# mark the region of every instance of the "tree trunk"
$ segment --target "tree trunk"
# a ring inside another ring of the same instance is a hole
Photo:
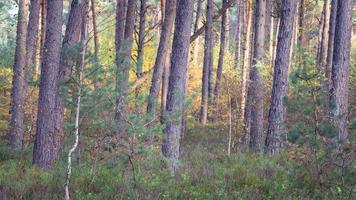
[[[117,91],[116,114],[116,119],[120,129],[125,134],[125,122],[124,118],[126,113],[125,104],[125,99],[127,95],[128,91],[129,70],[131,63],[131,55],[133,42],[134,26],[135,22],[136,4],[136,0],[128,0],[127,6],[126,17],[124,36],[123,40],[121,44],[119,59],[120,60],[117,67]]]
[[[249,131],[249,124],[247,119],[249,118],[249,114],[246,110],[247,89],[248,87],[248,79],[250,71],[251,57],[251,39],[252,41],[251,35],[252,35],[251,31],[252,23],[252,9],[251,11],[252,6],[250,2],[245,2],[244,9],[245,9],[244,30],[244,36],[245,40],[244,45],[243,51],[244,49],[244,56],[243,60],[244,60],[242,71],[241,90],[241,120],[240,120],[243,125],[244,132],[247,134]]]
[[[225,13],[222,15],[221,24],[220,43],[220,47],[219,54],[217,71],[216,78],[216,82],[214,92],[215,100],[218,100],[220,92],[221,85],[222,73],[224,61],[224,57],[226,42],[226,28],[227,24],[226,23],[226,19],[227,17]],[[226,3],[226,0],[223,0],[223,5],[227,4]]]
[[[39,96],[37,120],[37,126],[33,154],[33,163],[43,169],[51,169],[54,158],[54,123],[56,120],[56,100],[58,88],[58,74],[60,62],[61,50],[61,38],[63,1],[52,0],[48,0],[47,5],[46,32],[42,61]]]
[[[162,29],[158,50],[155,62],[153,75],[148,100],[147,109],[147,113],[153,118],[157,117],[156,116],[157,104],[157,100],[159,95],[160,85],[162,75],[168,54],[169,44],[170,37],[172,32],[173,24],[175,16],[176,0],[171,0],[166,2],[165,9],[165,16],[163,20]]]
[[[164,66],[164,70],[162,75],[162,79],[161,96],[161,123],[163,124],[164,122],[163,117],[166,110],[166,105],[168,92],[169,78],[170,73],[171,55],[171,46],[168,50],[168,54],[166,56],[166,62]]]
[[[335,29],[334,44],[334,48],[332,66],[332,72],[331,77],[332,83],[330,93],[330,112],[333,124],[337,129],[339,133],[338,138],[339,141],[347,140],[348,134],[347,120],[348,116],[348,89],[349,77],[350,55],[351,40],[352,26],[352,0],[343,0],[337,2],[337,11]]]
[[[328,31],[329,27],[328,20],[329,17],[328,0],[324,0],[321,21],[322,26],[321,27],[321,32],[320,36],[318,53],[317,58],[317,68],[321,70],[322,67],[326,65],[326,52],[328,45]]]
[[[208,110],[209,88],[210,82],[212,60],[213,58],[213,32],[212,28],[213,18],[213,0],[207,0],[206,19],[205,37],[204,52],[204,60],[202,78],[202,94],[201,101],[200,122],[202,124],[207,124]]]
[[[331,76],[333,60],[334,45],[335,29],[336,24],[337,6],[338,0],[332,0],[331,3],[330,14],[329,23],[328,42],[327,59],[325,69],[326,73],[325,73],[328,90],[330,90],[332,85]]]
[[[75,66],[77,60],[80,54],[78,47],[80,40],[81,27],[83,16],[88,8],[88,0],[79,1],[77,0],[72,1],[72,2],[68,20],[65,35],[63,40],[61,56],[59,72],[58,76],[58,92],[57,92],[55,116],[56,118],[55,122],[54,135],[54,156],[56,157],[58,152],[60,148],[60,141],[64,134],[64,121],[65,101],[67,97],[68,91],[67,83],[71,79],[73,66]]]
[[[144,47],[145,31],[145,22],[147,6],[146,5],[146,0],[141,0],[140,9],[140,14],[139,12],[140,17],[139,26],[138,38],[137,57],[137,67],[136,74],[138,78],[141,77],[143,71],[142,69],[143,65]]]
[[[257,0],[255,5],[254,24],[254,37],[253,58],[253,62],[251,71],[250,76],[250,83],[248,88],[248,92],[247,103],[251,110],[250,135],[250,149],[256,152],[260,151],[262,142],[263,124],[263,98],[264,88],[263,81],[260,74],[260,67],[263,63],[265,55],[265,24],[266,4],[266,0]]]
[[[169,159],[168,166],[171,173],[176,173],[178,169],[179,149],[180,143],[182,114],[184,98],[184,92],[186,84],[186,77],[188,61],[191,28],[193,12],[193,1],[189,0],[179,0],[177,7],[177,16],[175,24],[175,31],[173,41],[171,64],[171,75],[169,78],[169,85],[167,103],[167,119],[164,120],[166,125],[164,131],[165,137],[162,146],[162,151],[164,156]]]
[[[197,2],[197,6],[196,17],[194,25],[194,32],[196,32],[200,23],[202,12],[202,0],[198,0]],[[197,37],[197,38],[193,46],[193,59],[194,67],[198,67],[198,61],[199,51],[200,41],[200,37]]]
[[[25,83],[26,63],[26,49],[27,17],[28,11],[27,7],[28,1],[26,0],[19,0],[19,7],[17,29],[16,44],[14,65],[13,70],[12,88],[11,103],[11,109],[10,113],[11,115],[9,124],[8,141],[11,146],[16,147],[22,147],[23,138],[24,132],[24,110],[25,94],[24,87]]]
[[[240,65],[241,59],[241,31],[242,23],[240,23],[244,20],[242,20],[243,16],[241,10],[242,12],[241,4],[242,4],[241,0],[236,0],[236,25],[235,42],[235,68],[238,69]]]
[[[286,108],[285,101],[287,97],[288,83],[288,67],[290,60],[290,55],[293,31],[293,24],[296,7],[296,1],[283,0],[281,7],[281,19],[279,31],[278,35],[278,39],[276,57],[274,69],[273,84],[271,102],[270,110],[269,111],[267,137],[265,143],[265,152],[273,154],[279,152],[283,146],[283,137],[285,133],[285,114]]]
[[[80,133],[79,132],[79,122],[80,114],[81,100],[82,88],[81,90],[83,79],[83,73],[85,64],[86,46],[88,31],[87,32],[88,26],[88,7],[86,7],[86,9],[83,14],[82,18],[81,29],[80,50],[80,55],[78,58],[78,64],[77,69],[78,69],[77,73],[78,83],[76,91],[75,112],[75,121],[74,125],[75,133],[75,141],[71,149],[69,150],[67,158],[68,159],[67,168],[67,174],[65,186],[65,199],[68,200],[70,199],[69,190],[69,186],[72,168],[72,155],[78,147],[80,143],[79,140]]]
[[[27,95],[28,86],[28,82],[32,73],[32,70],[35,68],[36,64],[36,55],[37,39],[39,27],[40,5],[40,1],[38,0],[31,0],[30,12],[28,25],[27,29],[26,54],[26,63],[25,80],[24,87],[25,95]]]
[[[93,32],[94,50],[94,58],[95,68],[96,68],[100,67],[99,54],[99,42],[97,26],[96,17],[96,5],[95,0],[91,0],[91,6],[92,20]],[[98,80],[94,80],[94,86],[96,90],[99,87]],[[94,75],[94,79],[97,79],[97,70],[95,70]]]

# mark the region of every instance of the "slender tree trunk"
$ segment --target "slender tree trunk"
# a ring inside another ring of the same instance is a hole
[[[125,104],[125,99],[128,94],[128,87],[129,73],[131,61],[131,55],[133,42],[134,26],[135,22],[136,4],[136,0],[128,0],[127,6],[126,17],[124,36],[121,46],[121,55],[119,55],[119,64],[117,67],[117,90],[116,119],[119,126],[121,132],[125,133],[125,122],[124,118],[126,113]],[[120,19],[118,16],[118,20]]]
[[[28,86],[28,82],[32,73],[32,70],[35,68],[36,64],[36,55],[37,39],[39,27],[40,5],[40,1],[38,0],[31,0],[30,12],[28,25],[27,30],[26,52],[26,63],[25,80],[24,87],[25,95],[27,95]]]
[[[97,69],[100,65],[99,57],[99,40],[97,27],[96,12],[96,4],[95,0],[91,0],[91,7],[90,7],[92,15],[93,36],[94,46],[94,58],[95,66]],[[97,80],[94,80],[94,86],[96,90],[99,86],[98,82]],[[96,69],[94,75],[95,79],[97,78],[97,71]]]
[[[177,16],[175,24],[175,31],[173,41],[171,64],[171,74],[169,78],[169,85],[167,103],[167,115],[168,119],[165,120],[166,125],[164,131],[165,137],[162,146],[162,151],[164,156],[169,159],[169,164],[168,162],[169,169],[172,173],[176,173],[178,169],[179,151],[181,131],[181,123],[184,98],[184,92],[186,84],[186,77],[188,61],[191,28],[193,11],[193,1],[189,0],[179,0],[177,7]]]
[[[329,15],[328,0],[324,0],[323,6],[322,17],[321,38],[319,42],[319,49],[317,59],[317,64],[319,69],[326,65],[326,54],[328,46],[328,37],[329,25],[328,23],[329,19]]]
[[[166,62],[164,68],[164,70],[162,75],[162,79],[161,96],[161,119],[162,125],[164,121],[163,120],[164,113],[166,110],[167,97],[168,93],[169,77],[170,73],[171,55],[171,47],[170,47],[166,56]]]
[[[209,88],[210,82],[210,74],[213,56],[213,40],[212,36],[213,32],[212,28],[213,18],[213,0],[207,0],[206,22],[205,35],[204,56],[204,63],[202,77],[202,93],[201,104],[200,119],[200,123],[202,124],[207,124],[208,110]]]
[[[340,141],[346,140],[348,136],[348,129],[347,125],[348,113],[348,89],[349,77],[350,55],[351,42],[352,24],[352,0],[343,0],[337,2],[337,9],[335,29],[334,44],[334,48],[332,66],[332,72],[331,77],[332,83],[330,93],[330,111],[332,122],[339,132],[338,139]]]
[[[218,64],[216,78],[216,82],[214,92],[215,100],[218,100],[220,92],[221,85],[222,73],[224,61],[224,57],[226,42],[226,26],[227,28],[226,19],[227,18],[226,14],[223,14],[222,16],[221,25],[220,42],[220,46]],[[226,3],[226,0],[223,0],[223,5],[227,4]]]
[[[336,24],[337,6],[338,0],[332,0],[331,3],[330,14],[329,23],[328,42],[327,59],[325,68],[326,74],[325,72],[328,90],[330,90],[332,85],[331,75],[332,69],[333,58],[334,46],[335,28]]]
[[[78,79],[76,104],[75,119],[75,141],[71,149],[69,150],[68,155],[67,174],[65,186],[65,199],[68,200],[70,199],[69,190],[69,186],[71,174],[72,166],[72,155],[78,147],[80,143],[79,142],[79,135],[80,137],[79,128],[80,109],[81,105],[81,90],[83,78],[83,74],[85,63],[86,46],[87,38],[88,19],[87,16],[88,12],[88,8],[87,6],[85,11],[83,12],[86,14],[82,16],[81,32],[80,53],[79,60],[78,64],[79,64],[77,73]]]
[[[254,38],[253,63],[250,75],[250,83],[248,88],[248,92],[247,103],[251,110],[250,135],[250,149],[256,152],[260,151],[262,143],[263,123],[263,99],[264,87],[262,78],[261,78],[259,66],[263,63],[265,55],[265,24],[266,4],[266,0],[257,0],[255,5],[254,32]]]
[[[197,0],[197,6],[196,17],[194,25],[194,32],[196,32],[200,23],[202,12],[202,1],[204,0]],[[200,37],[197,37],[197,38],[193,46],[193,54],[194,67],[198,67],[198,61],[200,41]]]
[[[243,15],[241,15],[242,11],[241,13],[241,0],[236,0],[236,25],[235,42],[235,68],[238,69],[240,65],[241,59],[241,33],[242,21]]]
[[[241,122],[242,123],[245,130],[244,132],[247,133],[249,132],[249,125],[248,121],[249,117],[249,113],[246,109],[247,90],[248,86],[248,78],[250,73],[251,57],[251,43],[252,37],[251,39],[252,31],[251,33],[252,21],[252,9],[251,11],[252,6],[250,2],[245,2],[245,13],[244,36],[245,40],[244,45],[244,56],[243,60],[244,60],[242,71],[241,90]]]
[[[60,62],[61,48],[61,37],[63,1],[51,0],[47,0],[47,12],[48,14],[46,20],[46,35],[43,52],[41,73],[37,120],[37,126],[33,154],[33,163],[43,169],[51,169],[54,158],[54,123],[56,120],[56,100],[58,88],[58,74]]]
[[[15,52],[15,57],[13,71],[12,89],[11,102],[10,120],[9,124],[8,141],[11,146],[16,147],[22,147],[25,126],[24,125],[24,110],[25,94],[24,87],[25,83],[26,63],[26,48],[27,18],[28,10],[27,8],[28,4],[28,0],[20,0],[19,3],[18,21],[17,26],[16,47]]]
[[[269,124],[268,123],[267,137],[265,143],[265,152],[274,154],[280,152],[283,146],[283,137],[285,133],[285,114],[286,108],[285,101],[287,97],[288,83],[288,67],[290,60],[290,55],[293,31],[293,24],[296,7],[296,1],[282,0],[281,11],[281,19],[279,31],[278,35],[277,52],[274,69],[273,83],[271,103],[268,120]]]
[[[165,63],[168,55],[169,43],[170,37],[172,32],[173,24],[175,16],[176,0],[171,0],[166,2],[165,11],[165,16],[163,20],[161,37],[160,40],[157,54],[155,62],[153,75],[148,100],[147,108],[147,112],[152,118],[156,117],[157,101],[159,94],[161,78],[163,73]]]
[[[80,40],[81,28],[83,16],[88,8],[88,0],[84,0],[80,1],[74,0],[72,2],[68,20],[65,35],[63,41],[62,48],[60,65],[58,77],[58,89],[56,101],[55,114],[56,119],[54,125],[55,123],[54,134],[54,147],[53,145],[54,153],[55,158],[59,152],[61,139],[64,134],[64,121],[65,101],[67,97],[68,91],[67,82],[71,79],[73,66],[75,66],[77,60],[80,54],[78,47]]]
[[[146,0],[141,0],[140,9],[140,14],[139,12],[140,18],[139,25],[138,40],[137,65],[136,74],[138,78],[141,77],[143,71],[142,69],[143,65],[144,47],[145,32],[146,14],[147,9]]]

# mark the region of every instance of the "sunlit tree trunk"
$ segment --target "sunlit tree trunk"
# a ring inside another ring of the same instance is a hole
[[[252,37],[251,39],[252,34],[251,32],[252,22],[252,6],[250,2],[245,2],[245,7],[244,5],[245,12],[244,27],[244,39],[245,37],[243,52],[244,50],[244,55],[243,59],[244,61],[242,69],[241,78],[242,78],[241,83],[241,113],[240,111],[241,119],[241,123],[243,124],[244,132],[247,133],[249,132],[249,113],[247,109],[246,108],[247,90],[248,84],[248,79],[250,71],[251,57],[251,43]],[[248,140],[247,137],[246,140]]]

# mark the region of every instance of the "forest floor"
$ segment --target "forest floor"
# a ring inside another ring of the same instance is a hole
[[[110,153],[117,155],[111,158],[99,159],[94,173],[92,169],[92,161],[88,152],[83,151],[81,160],[73,163],[73,173],[71,178],[70,189],[72,199],[202,199],[340,199],[355,199],[355,176],[354,167],[340,169],[327,165],[325,160],[314,160],[314,157],[303,151],[291,148],[279,156],[270,156],[248,153],[233,153],[227,156],[228,130],[224,125],[214,124],[203,127],[196,125],[189,127],[187,133],[182,141],[180,171],[178,175],[172,176],[165,168],[165,162],[160,153],[159,145],[151,151],[145,152],[138,149],[137,154],[130,159],[120,153]],[[66,173],[66,158],[64,153],[51,171],[45,172],[31,165],[32,148],[28,147],[21,151],[13,152],[5,145],[1,145],[0,154],[0,198],[14,199],[64,199],[64,185]]]

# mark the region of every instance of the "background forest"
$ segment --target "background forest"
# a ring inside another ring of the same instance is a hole
[[[226,199],[356,199],[356,0],[0,0],[0,199]]]

